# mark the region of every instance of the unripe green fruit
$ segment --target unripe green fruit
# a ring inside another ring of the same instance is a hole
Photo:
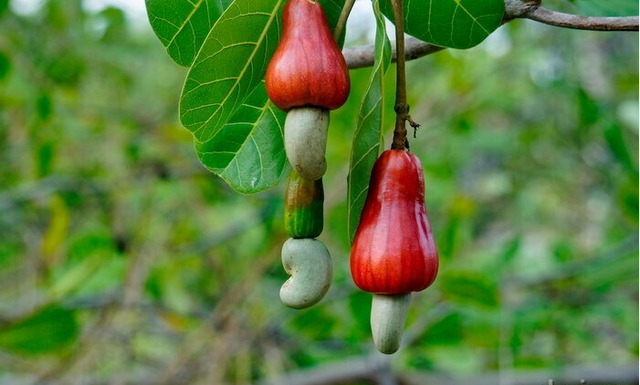
[[[313,181],[302,178],[297,172],[291,171],[285,193],[285,206],[284,211],[285,229],[288,236],[294,238],[314,238],[320,235],[323,229],[323,203],[324,199],[322,179]]]

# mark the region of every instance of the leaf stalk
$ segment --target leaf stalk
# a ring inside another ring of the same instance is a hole
[[[333,33],[334,40],[338,43],[343,32],[345,28],[347,20],[354,5],[355,0],[346,0],[343,7],[337,23]]]

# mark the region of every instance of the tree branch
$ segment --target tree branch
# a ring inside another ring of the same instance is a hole
[[[505,12],[503,24],[519,18],[528,19],[554,26],[573,29],[601,31],[639,31],[639,17],[591,17],[567,14],[548,10],[540,6],[540,0],[505,0]],[[371,45],[358,47],[344,48],[343,54],[349,68],[353,69],[367,67],[373,65],[375,47]],[[405,37],[405,60],[412,60],[440,51],[446,48],[426,43],[412,37]],[[393,62],[397,59],[395,49],[393,55]]]
[[[374,354],[356,357],[322,365],[316,368],[304,369],[297,371],[284,374],[282,377],[265,380],[257,383],[257,385],[332,385],[347,384],[359,381],[373,383],[377,382],[378,377],[382,373],[391,371],[389,357],[374,353]]]
[[[416,372],[403,374],[401,378],[404,385],[420,385],[427,384],[450,385],[493,385],[501,383],[506,378],[513,379],[509,383],[521,385],[568,384],[609,385],[615,384],[622,385],[638,384],[638,365],[630,365],[626,367],[609,366],[587,367],[570,367],[553,370],[546,369],[531,371],[504,371],[482,375],[464,380],[439,376]]]
[[[368,67],[373,65],[374,61],[374,53],[375,49],[374,45],[363,46],[346,48],[342,51],[346,61],[348,68],[352,69]],[[412,37],[405,37],[405,60],[411,60],[416,59],[445,49],[445,48],[429,44]],[[396,62],[397,59],[395,47],[394,46],[392,54],[392,61]]]
[[[422,385],[427,384],[450,385],[494,385],[500,383],[501,379],[509,378],[513,384],[524,385],[538,385],[547,384],[551,380],[556,384],[580,384],[583,379],[587,385],[609,385],[613,384],[624,385],[638,384],[638,365],[621,366],[609,365],[593,367],[569,367],[554,369],[503,371],[483,374],[468,378],[454,378],[440,374],[434,374],[422,371],[414,371],[397,373],[398,382],[404,385]],[[388,373],[390,369],[390,363],[382,357],[373,355],[349,359],[323,365],[316,368],[304,369],[289,373],[282,377],[260,382],[256,385],[345,385],[357,381],[377,383],[381,374]]]
[[[605,31],[639,31],[639,19],[637,16],[631,17],[593,17],[576,15],[558,12],[549,10],[543,7],[539,7],[527,15],[526,18],[539,22],[554,26],[565,28],[582,30]]]

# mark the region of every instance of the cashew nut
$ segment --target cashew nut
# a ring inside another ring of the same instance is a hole
[[[373,294],[371,314],[371,324],[374,343],[377,349],[384,354],[393,354],[399,349],[402,339],[402,335],[411,299],[411,292],[405,294],[389,295]]]
[[[285,148],[288,159],[293,168],[304,178],[310,180],[316,180],[322,177],[327,169],[325,156],[327,137],[329,122],[329,111],[318,107],[302,107],[291,109],[288,113],[285,121],[284,136]]]
[[[282,250],[282,262],[285,270],[291,277],[282,286],[280,292],[281,301],[287,306],[298,309],[310,307],[320,301],[329,289],[332,277],[332,263],[330,255],[325,246],[319,241],[311,238],[297,239],[290,238],[284,244]]]

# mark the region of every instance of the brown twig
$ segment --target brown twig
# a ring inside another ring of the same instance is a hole
[[[365,68],[373,65],[374,61],[374,55],[375,49],[374,45],[366,45],[364,46],[351,47],[346,48],[342,51],[346,61],[347,65],[350,69]],[[445,48],[429,44],[412,37],[406,37],[404,42],[405,46],[405,54],[404,56],[406,60],[413,60],[445,49]],[[395,47],[392,52],[392,61],[397,62],[397,55]]]
[[[397,81],[396,86],[396,96],[394,109],[396,113],[396,119],[392,145],[391,148],[397,150],[402,150],[409,147],[407,136],[406,123],[409,117],[408,113],[410,108],[407,102],[406,87],[405,54],[403,2],[400,0],[391,0],[394,16],[395,24],[396,46],[397,57],[396,76]]]
[[[573,29],[601,31],[639,31],[639,17],[589,17],[555,12],[539,6],[539,1],[533,0],[507,0],[503,22],[506,23],[516,19],[528,19],[558,27]],[[373,66],[375,47],[372,45],[356,47],[344,48],[343,54],[349,68],[353,69]],[[404,41],[405,46],[404,55],[405,60],[413,60],[445,49],[408,36]],[[397,53],[393,51],[393,61],[397,61]]]
[[[581,30],[604,31],[639,31],[639,19],[637,16],[631,17],[593,17],[570,14],[549,10],[543,7],[538,7],[532,12],[526,15],[526,18],[546,24],[558,27]]]
[[[343,7],[334,31],[334,39],[337,43],[339,41],[345,28],[347,20],[354,5],[355,0],[346,0]]]

